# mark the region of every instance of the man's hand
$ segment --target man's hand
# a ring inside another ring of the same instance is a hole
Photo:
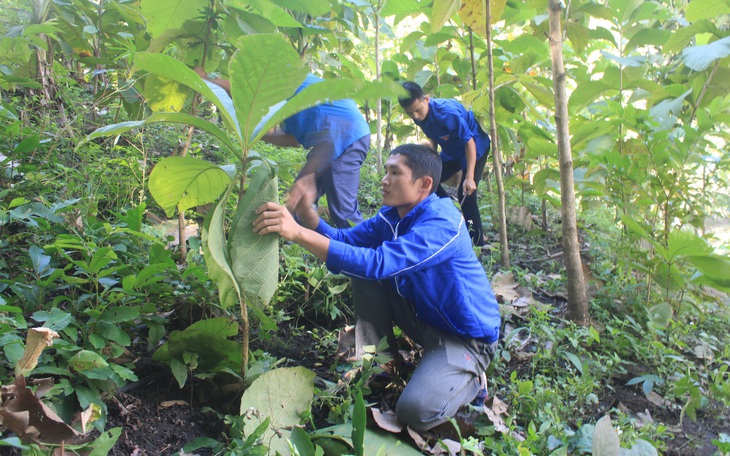
[[[260,215],[253,221],[253,229],[256,234],[263,235],[273,233],[277,233],[285,239],[296,242],[298,236],[303,228],[293,218],[288,209],[273,202],[267,202],[260,206],[255,213]]]
[[[312,210],[312,206],[315,202],[317,194],[316,180],[314,172],[300,176],[294,183],[288,193],[286,204],[287,208],[293,212],[297,212],[301,217],[305,217],[308,210]]]
[[[463,194],[466,195],[470,195],[476,191],[477,187],[475,182],[473,178],[465,178],[463,184]]]
[[[268,202],[260,206],[256,212],[259,216],[254,220],[253,225],[254,232],[260,235],[264,235],[270,233],[277,233],[285,239],[298,243],[322,261],[326,261],[330,240],[326,237],[312,230],[306,228],[298,224],[293,218],[288,209],[273,202]]]

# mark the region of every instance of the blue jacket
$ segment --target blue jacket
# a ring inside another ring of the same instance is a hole
[[[424,120],[416,123],[428,138],[434,140],[441,147],[441,157],[443,162],[457,161],[461,163],[462,170],[466,167],[465,146],[468,141],[473,138],[476,145],[477,159],[483,156],[490,149],[490,138],[482,129],[473,112],[468,110],[458,101],[450,99],[431,98],[429,102],[429,112]]]
[[[394,207],[383,207],[376,216],[353,227],[345,229],[334,229],[321,220],[316,232],[331,238],[326,264],[332,272],[366,279],[387,281],[399,294],[413,303],[419,319],[444,331],[465,338],[474,338],[490,343],[498,339],[501,320],[498,305],[483,267],[474,253],[471,240],[462,216],[451,200],[431,194],[401,219]]]
[[[324,103],[301,111],[284,120],[284,132],[293,135],[304,148],[308,149],[323,143],[329,145],[327,153],[332,155],[327,159],[332,160],[338,158],[348,147],[361,138],[370,135],[369,126],[353,100],[349,99],[343,99]],[[296,94],[308,86],[324,80],[311,74],[310,73],[297,90]]]

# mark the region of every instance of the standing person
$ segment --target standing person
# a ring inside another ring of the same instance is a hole
[[[300,206],[304,200],[316,202],[326,194],[331,220],[336,227],[345,228],[363,221],[357,198],[360,179],[360,170],[370,147],[370,128],[353,100],[345,99],[321,104],[304,110],[285,119],[281,127],[270,130],[261,138],[265,141],[283,147],[303,147],[309,150],[305,164],[288,193],[287,200],[287,207],[297,213],[305,209]],[[201,67],[194,70],[202,77],[220,86],[230,95],[230,81],[221,79],[209,79]],[[310,73],[297,90],[296,94],[308,86],[323,81]]]
[[[482,175],[490,147],[490,139],[480,126],[472,111],[467,111],[461,103],[452,99],[429,98],[417,83],[408,81],[402,84],[409,94],[408,98],[399,98],[399,103],[409,117],[419,126],[430,141],[434,149],[441,148],[440,156],[443,163],[441,182],[447,180],[457,172],[462,170],[462,177],[458,189],[458,199],[474,245],[483,246],[485,242],[481,218],[477,198],[477,187]],[[437,188],[437,195],[441,197],[449,196],[442,185]]]
[[[464,219],[450,200],[437,197],[433,192],[438,185],[442,166],[438,154],[428,146],[407,144],[393,150],[385,164],[386,173],[381,182],[383,207],[376,216],[348,229],[336,229],[321,220],[311,207],[300,215],[303,226],[295,222],[287,209],[274,203],[266,203],[257,210],[258,216],[254,221],[254,231],[261,235],[274,232],[291,241],[298,243],[326,263],[329,270],[352,277],[354,305],[357,318],[355,330],[357,355],[362,356],[364,345],[376,345],[385,337],[392,356],[399,356],[393,330],[393,323],[423,347],[423,356],[398,400],[395,412],[399,421],[418,431],[428,430],[454,416],[459,407],[472,401],[484,386],[484,371],[494,357],[501,323],[498,305],[483,267],[474,253]]]

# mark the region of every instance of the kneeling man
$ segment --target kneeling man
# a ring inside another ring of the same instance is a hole
[[[329,270],[352,277],[356,325],[356,346],[360,355],[364,345],[376,345],[385,336],[393,356],[398,354],[393,330],[394,324],[423,348],[424,354],[395,406],[398,420],[417,431],[428,430],[454,416],[459,407],[472,401],[482,389],[483,373],[494,357],[500,329],[500,318],[498,305],[483,267],[474,253],[469,233],[460,212],[448,198],[439,198],[435,193],[441,174],[441,160],[435,151],[428,146],[409,144],[394,148],[385,165],[386,174],[381,182],[383,207],[376,216],[351,228],[335,229],[320,219],[310,204],[299,206],[300,226],[285,207],[272,203],[261,205],[253,228],[260,235],[274,232],[301,245],[327,264]]]

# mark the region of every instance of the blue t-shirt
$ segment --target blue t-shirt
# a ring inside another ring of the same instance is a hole
[[[339,157],[348,147],[361,138],[370,134],[370,129],[362,114],[353,100],[349,99],[345,99],[325,103],[309,108],[291,116],[284,121],[284,132],[293,135],[304,148],[308,149],[316,145],[326,144],[332,148],[332,159]],[[312,84],[323,81],[324,80],[311,74],[310,73],[297,90],[297,93]]]
[[[459,161],[464,169],[466,165],[465,145],[473,137],[476,145],[477,158],[482,157],[490,148],[490,138],[483,130],[476,119],[472,111],[467,111],[461,103],[452,99],[431,98],[429,102],[429,112],[424,120],[416,123],[428,138],[434,140],[441,148],[441,158],[443,162]]]

